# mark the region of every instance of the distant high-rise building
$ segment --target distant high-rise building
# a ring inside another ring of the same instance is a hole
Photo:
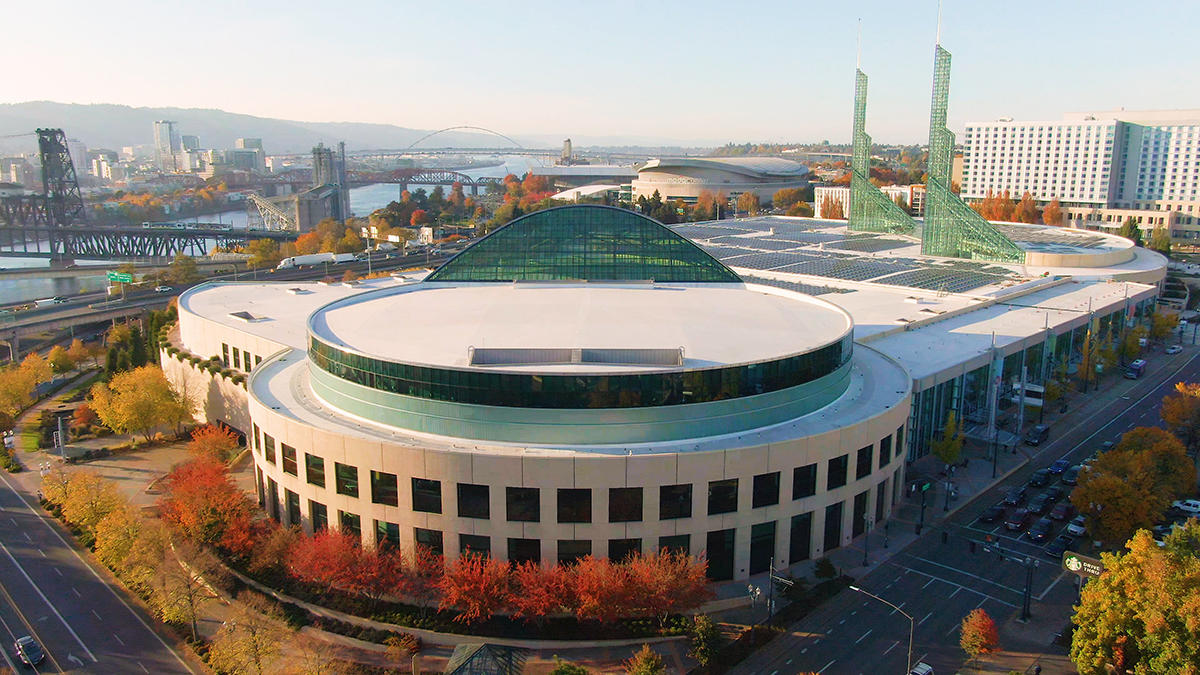
[[[174,173],[179,170],[179,155],[181,148],[180,138],[176,128],[176,122],[167,120],[161,120],[154,123],[155,161],[161,171]]]
[[[200,147],[198,136],[194,135],[180,135],[181,149],[186,152],[199,149]]]
[[[68,139],[66,142],[67,149],[73,164],[76,168],[77,174],[86,175],[89,171],[89,165],[87,145],[77,139]]]
[[[235,142],[235,148],[240,149],[255,149],[262,150],[263,148],[262,138],[238,138]]]
[[[224,151],[225,161],[229,164],[231,169],[254,172],[263,170],[263,154],[261,149],[247,148],[237,148]]]
[[[350,215],[348,189],[345,170],[345,143],[339,143],[339,151],[335,154],[332,148],[327,148],[320,144],[313,148],[313,187],[317,188],[328,185],[332,185],[338,188],[337,195],[332,213],[334,218],[340,221],[346,220]]]
[[[560,164],[565,165],[571,165],[573,162],[573,153],[572,142],[570,138],[563,140],[563,143],[560,160]]]

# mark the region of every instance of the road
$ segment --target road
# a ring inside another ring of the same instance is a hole
[[[914,542],[856,582],[858,587],[898,605],[913,621],[880,601],[850,590],[843,591],[737,667],[733,672],[778,675],[804,672],[841,673],[905,672],[910,624],[914,627],[913,663],[923,660],[940,672],[956,672],[964,663],[956,632],[963,617],[976,607],[982,607],[999,623],[1021,609],[1026,569],[1019,563],[1002,561],[978,544],[975,553],[970,552],[970,541],[982,542],[990,534],[1011,554],[1036,560],[1032,588],[1032,613],[1037,616],[1041,602],[1067,608],[1077,594],[1075,577],[1062,571],[1059,559],[1046,556],[1043,543],[1033,543],[1022,533],[1007,532],[1001,523],[987,524],[977,521],[984,509],[1000,501],[1010,487],[1025,485],[1033,471],[1064,457],[1077,464],[1107,441],[1116,441],[1127,430],[1141,426],[1162,426],[1159,414],[1162,398],[1172,392],[1177,381],[1200,381],[1200,354],[1190,348],[1181,355],[1166,357],[1160,351],[1150,358],[1161,362],[1138,381],[1121,380],[1106,382],[1106,392],[1114,400],[1084,417],[1073,429],[1051,429],[1051,440],[1038,450],[1034,460],[953,514],[944,527],[930,528]],[[1061,532],[1065,524],[1057,523],[1047,542]],[[1030,498],[1041,490],[1030,487]],[[1062,623],[1069,619],[1063,608]]]
[[[195,672],[149,626],[147,622],[126,600],[69,545],[56,524],[42,514],[11,476],[0,473],[0,635],[9,658],[15,659],[11,646],[16,637],[30,634],[45,648],[48,657],[37,672],[47,673],[191,673]]]

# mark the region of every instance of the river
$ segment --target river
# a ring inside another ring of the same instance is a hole
[[[0,306],[61,295],[63,296],[103,290],[107,283],[104,274],[73,276],[56,276],[48,270],[44,278],[0,279]],[[351,210],[360,218],[399,199],[399,185],[381,183],[350,189]],[[520,176],[539,165],[534,158],[522,156],[506,155],[479,158],[503,161],[502,165],[465,170],[460,173],[473,177],[502,177],[510,173]],[[248,220],[247,212],[242,209],[201,216],[188,220],[227,224],[236,229],[245,228]],[[49,260],[42,258],[6,258],[0,258],[0,268],[20,268],[49,267]],[[411,192],[423,187],[428,193],[436,186],[413,184],[408,187]],[[82,266],[90,261],[76,261]]]

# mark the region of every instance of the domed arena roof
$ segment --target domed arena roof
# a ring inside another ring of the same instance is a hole
[[[654,220],[631,211],[599,205],[575,205],[542,210],[518,218],[484,238],[445,263],[427,278],[425,282],[604,281],[649,281],[675,283],[741,283],[739,276],[693,243]]]

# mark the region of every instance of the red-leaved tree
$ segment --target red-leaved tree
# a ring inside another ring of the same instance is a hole
[[[515,617],[540,625],[548,615],[561,610],[567,604],[570,591],[570,576],[568,568],[560,566],[545,568],[535,562],[526,561],[513,567],[511,571],[511,594],[508,601],[509,608]]]
[[[211,459],[197,458],[175,468],[164,480],[164,494],[159,501],[160,517],[184,536],[200,545],[220,545],[228,531],[249,527],[253,507],[246,495],[234,484],[225,465]]]
[[[405,568],[405,575],[408,595],[414,600],[423,611],[429,607],[436,600],[438,592],[438,583],[445,571],[443,557],[425,546],[418,545]]]
[[[631,614],[634,595],[642,589],[634,589],[628,566],[613,563],[609,560],[589,555],[581,559],[570,568],[571,586],[575,603],[575,614],[579,620],[593,620],[606,623]]]
[[[636,615],[657,617],[662,625],[671,614],[685,613],[696,608],[712,596],[706,576],[707,562],[681,552],[660,550],[652,554],[632,556],[627,563],[632,584],[636,591],[633,595],[634,604],[633,611]]]
[[[385,596],[395,597],[406,594],[409,590],[408,579],[405,572],[404,561],[399,548],[394,546],[384,546],[369,550],[361,548],[349,589],[366,597],[375,605]]]
[[[448,565],[438,583],[442,598],[439,609],[454,608],[458,610],[455,621],[471,624],[481,620],[485,621],[507,605],[510,594],[510,569],[507,563],[476,553],[467,553]]]
[[[332,530],[326,529],[311,537],[298,538],[289,555],[288,568],[289,573],[299,580],[324,586],[327,592],[337,587],[348,591],[354,588],[356,576],[359,574],[361,549],[358,537]]]

